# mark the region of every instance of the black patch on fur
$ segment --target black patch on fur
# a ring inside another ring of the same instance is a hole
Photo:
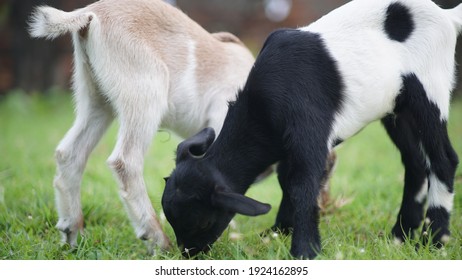
[[[319,250],[321,245],[318,227],[319,213],[317,202],[321,181],[329,151],[326,144],[330,135],[335,114],[341,109],[343,98],[343,82],[335,60],[331,56],[320,34],[296,30],[286,29],[273,32],[266,41],[250,73],[246,84],[235,101],[231,103],[221,132],[202,159],[177,161],[177,166],[167,183],[162,202],[166,216],[174,229],[177,240],[187,248],[208,248],[222,233],[234,214],[210,205],[210,193],[217,187],[224,187],[230,192],[244,194],[256,177],[267,169],[273,163],[280,162],[279,177],[284,196],[275,226],[290,227],[293,223],[292,253],[295,257],[314,258]],[[196,194],[197,198],[182,198],[176,190],[189,190]],[[206,224],[205,230],[200,230],[202,223]]]
[[[412,235],[412,231],[418,227],[422,220],[423,203],[418,203],[415,198],[428,174],[432,173],[447,186],[447,192],[453,193],[454,175],[458,162],[458,158],[448,138],[446,121],[441,121],[441,112],[438,106],[429,100],[423,85],[415,74],[411,73],[402,77],[402,89],[395,102],[394,114],[386,117],[382,121],[393,141],[400,150],[405,170],[405,186],[402,203],[397,222],[392,231],[395,236],[404,240],[407,233]],[[424,242],[428,242],[428,232],[431,231],[434,245],[441,246],[441,236],[449,234],[449,220],[450,216],[446,209],[439,207],[430,207],[427,212],[427,217],[431,223],[424,225],[423,234]],[[429,166],[426,165],[426,156],[430,162]],[[435,187],[430,184],[429,188]]]
[[[326,144],[330,135],[335,113],[340,111],[344,99],[342,78],[336,62],[332,57],[321,35],[316,33],[287,29],[275,31],[269,36],[256,60],[247,82],[234,105],[230,108],[221,133],[215,142],[223,158],[225,148],[227,157],[240,152],[238,147],[248,146],[252,143],[258,143],[252,150],[242,154],[248,156],[240,165],[246,164],[250,155],[254,154],[260,157],[266,154],[274,154],[279,163],[278,178],[284,194],[274,227],[285,230],[293,228],[293,233],[291,253],[296,257],[313,258],[320,249],[320,238],[318,229],[319,211],[317,204],[320,181],[324,173],[328,150]],[[223,166],[219,168],[229,173],[240,168]],[[242,170],[233,177],[243,177]],[[224,157],[220,162],[230,164]],[[243,127],[237,131],[233,129],[237,127]],[[256,152],[263,149],[264,153]]]
[[[417,140],[421,142],[425,151],[431,162],[431,170],[448,188],[448,192],[453,192],[454,176],[456,168],[458,164],[458,158],[448,138],[447,125],[446,121],[440,121],[441,113],[437,105],[429,100],[424,87],[418,78],[415,74],[410,74],[403,77],[403,84],[401,92],[396,101],[395,114],[400,115],[410,114],[415,122],[413,127],[412,127]]]
[[[272,126],[279,133],[299,127],[305,123],[317,132],[322,128],[326,133],[330,133],[330,129],[323,126],[330,126],[333,120],[334,115],[340,108],[344,98],[342,93],[343,83],[336,62],[330,54],[320,34],[290,29],[282,29],[274,32],[269,36],[262,49],[249,76],[248,82],[242,95],[248,95],[250,105],[254,108],[262,108],[259,112],[267,121],[271,121]]]
[[[411,13],[407,7],[400,3],[391,3],[387,10],[385,22],[384,26],[387,34],[390,39],[400,42],[404,42],[409,38],[412,33],[414,29],[414,22]]]
[[[391,114],[382,119],[382,123],[386,129],[388,134],[401,153],[401,159],[405,168],[404,185],[404,189],[401,207],[395,224],[392,230],[393,235],[403,241],[414,236],[414,231],[421,225],[424,214],[424,207],[425,201],[420,202],[416,201],[416,197],[421,190],[427,176],[425,159],[420,149],[418,136],[413,128],[416,127],[416,121],[412,115],[401,108],[399,114]],[[403,98],[402,94],[398,99]]]

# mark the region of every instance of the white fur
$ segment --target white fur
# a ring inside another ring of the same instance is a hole
[[[417,193],[415,197],[415,201],[419,203],[423,203],[425,200],[427,196],[428,192],[428,180],[426,179],[425,178],[424,182],[421,187],[420,191]]]
[[[451,213],[453,206],[454,193],[449,193],[447,185],[440,181],[434,173],[430,173],[429,178],[430,188],[428,194],[428,204],[429,208],[437,208],[441,207],[445,209],[450,213]]]
[[[44,37],[48,39],[53,39],[69,32],[76,32],[87,26],[92,19],[94,14],[90,12],[82,12],[78,10],[68,13],[46,6],[40,6],[35,9],[30,21],[30,27],[29,32],[34,37]],[[49,21],[49,17],[53,18],[53,22]]]
[[[327,144],[330,149],[335,138],[345,140],[357,133],[368,124],[393,112],[396,98],[402,86],[402,76],[412,73],[421,81],[429,100],[439,108],[441,121],[447,121],[449,114],[450,93],[454,86],[454,48],[458,34],[462,27],[462,4],[451,10],[441,9],[431,1],[413,0],[354,0],[331,12],[314,23],[299,29],[320,34],[332,56],[336,61],[343,79],[345,99],[340,110],[335,117],[331,134]],[[411,36],[403,42],[390,40],[383,27],[386,17],[386,11],[390,4],[400,2],[410,10],[415,26]],[[453,205],[453,193],[449,193],[446,186],[432,172],[429,177],[429,207],[443,207],[450,212]],[[423,201],[427,193],[424,186],[416,197],[417,202]],[[431,164],[422,147],[429,169]]]
[[[74,70],[73,85],[76,108],[76,120],[56,149],[57,173],[54,182],[57,208],[59,213],[58,229],[62,231],[63,241],[75,246],[78,232],[83,229],[83,219],[80,200],[80,183],[88,157],[114,118],[119,120],[120,126],[116,146],[107,161],[119,183],[121,197],[137,235],[162,248],[169,247],[169,240],[163,232],[147,194],[143,174],[144,157],[155,133],[161,127],[171,129],[181,136],[188,137],[207,126],[211,126],[219,133],[227,110],[227,102],[235,98],[238,88],[243,85],[254,60],[249,51],[241,44],[221,41],[201,28],[178,10],[158,0],[132,0],[129,4],[120,0],[103,0],[81,9],[68,13],[49,7],[38,7],[31,18],[30,31],[33,37],[55,38],[66,33],[72,33],[74,48]],[[178,29],[165,31],[164,26],[174,27]]]
[[[369,123],[382,117],[393,110],[395,99],[402,85],[402,76],[413,72],[423,84],[429,99],[440,108],[442,121],[448,119],[450,97],[447,93],[453,89],[454,83],[454,50],[450,48],[455,44],[457,34],[461,27],[462,5],[452,10],[443,10],[430,1],[412,0],[355,0],[331,12],[312,24],[299,30],[320,33],[330,53],[337,62],[340,72],[344,77],[345,94],[346,98],[341,111],[336,115],[329,143],[338,138],[345,140],[354,135]],[[391,40],[387,36],[383,29],[387,7],[394,2],[401,2],[409,8],[414,18],[416,28],[410,38],[403,43]],[[431,37],[435,40],[426,40]]]
[[[444,234],[441,238],[441,242],[444,244],[447,244],[450,240],[450,236],[445,234],[445,236]]]
[[[430,188],[424,188],[424,185],[418,195],[416,197],[416,201],[421,194],[424,200],[425,199],[424,192],[425,190],[425,195],[428,195],[428,206],[433,208],[437,208],[441,207],[445,209],[450,213],[451,213],[453,206],[454,193],[449,192],[447,187],[445,183],[441,182],[433,171],[430,171],[430,174],[428,176],[428,180],[424,181],[429,183]],[[427,169],[431,170],[431,163],[429,158],[422,145],[420,145],[421,151],[426,160]]]

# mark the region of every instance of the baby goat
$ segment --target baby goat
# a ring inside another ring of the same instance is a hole
[[[401,242],[422,224],[425,199],[428,195],[428,206],[423,231],[432,235],[432,240],[438,247],[449,240],[449,217],[453,206],[454,191],[453,184],[458,158],[450,143],[446,128],[455,69],[454,55],[457,36],[462,27],[462,4],[451,10],[443,10],[429,0],[353,0],[305,28],[279,30],[271,34],[265,43],[237,100],[231,104],[222,130],[215,142],[214,129],[208,128],[180,144],[177,151],[176,168],[167,182],[162,201],[165,213],[175,232],[178,244],[186,247],[189,256],[206,250],[221,234],[235,213],[253,216],[267,213],[271,206],[243,196],[252,180],[272,163],[279,161],[278,177],[283,193],[274,228],[282,230],[293,229],[291,252],[297,258],[315,258],[321,248],[319,229],[319,210],[316,201],[327,155],[336,145],[354,135],[372,121],[381,119],[387,132],[400,151],[405,169],[404,197],[392,234]]]
[[[234,100],[237,89],[243,86],[254,61],[252,54],[236,37],[227,33],[210,34],[177,9],[159,0],[103,0],[72,12],[65,12],[49,7],[38,7],[31,17],[30,30],[32,37],[45,37],[51,39],[67,33],[72,33],[74,49],[74,66],[73,85],[77,120],[56,149],[57,172],[54,182],[57,208],[59,215],[57,227],[62,233],[63,241],[75,246],[78,234],[83,228],[83,218],[80,199],[80,187],[82,175],[89,155],[115,117],[121,122],[117,142],[108,162],[120,184],[120,194],[138,237],[162,248],[167,248],[170,242],[162,230],[147,194],[143,174],[144,156],[158,127],[171,129],[182,137],[188,137],[208,126],[220,131],[227,111],[227,101]]]

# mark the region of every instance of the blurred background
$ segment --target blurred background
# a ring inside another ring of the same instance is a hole
[[[0,0],[0,97],[15,89],[20,89],[28,93],[45,91],[53,87],[69,89],[72,70],[72,48],[70,36],[65,36],[53,42],[29,38],[26,28],[26,23],[33,7],[37,5],[49,5],[67,11],[82,7],[95,1],[93,0]],[[303,26],[319,18],[326,13],[349,1],[343,0],[235,0],[231,1],[219,0],[165,0],[179,8],[210,32],[229,31],[240,37],[256,54],[260,48],[267,35],[273,30],[280,27],[298,27]],[[461,0],[434,0],[443,7],[451,8],[459,4]],[[460,62],[462,51],[458,51],[458,61]],[[459,86],[462,79],[462,75],[458,74]]]

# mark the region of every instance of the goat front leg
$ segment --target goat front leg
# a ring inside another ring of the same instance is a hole
[[[428,183],[425,163],[425,159],[422,154],[420,149],[418,136],[415,133],[414,128],[416,123],[413,117],[408,113],[404,112],[398,115],[390,115],[381,120],[388,134],[398,149],[400,150],[402,162],[405,168],[404,189],[401,207],[399,211],[397,220],[392,230],[392,233],[397,243],[401,243],[405,241],[406,237],[412,238],[416,229],[420,227],[424,216],[424,207],[428,190]]]
[[[320,208],[318,204],[318,198],[320,191],[320,186],[322,175],[323,177],[328,152],[326,147],[319,147],[315,149],[302,149],[302,151],[295,151],[284,160],[280,162],[279,174],[284,194],[281,205],[288,211],[278,213],[276,224],[293,223],[293,232],[291,250],[291,254],[297,258],[305,258],[314,259],[321,250],[321,243],[319,229]],[[287,214],[287,218],[282,216]],[[293,212],[291,216],[289,212]]]
[[[56,202],[59,218],[58,222],[56,226],[61,232],[63,243],[67,243],[72,246],[76,246],[77,242],[78,233],[83,231],[84,222],[81,208],[80,193],[81,178],[89,156],[91,152],[99,141],[109,125],[112,121],[112,113],[98,98],[91,100],[90,96],[76,96],[77,100],[77,114],[74,124],[57,147],[55,154],[57,165],[57,170],[54,182]]]
[[[294,223],[294,208],[288,190],[285,186],[289,185],[287,182],[288,180],[287,175],[289,171],[285,169],[288,168],[287,164],[278,165],[278,178],[280,185],[282,188],[282,198],[275,223],[271,228],[272,231],[280,232],[287,235],[293,231]],[[321,210],[327,207],[330,200],[330,179],[332,175],[336,161],[336,153],[332,150],[327,159],[325,168],[320,184],[320,194],[318,198],[318,204]]]
[[[447,96],[449,98],[449,93],[442,94],[431,92],[427,95],[426,90],[416,76],[412,75],[404,77],[402,94],[404,95],[405,106],[404,110],[410,114],[415,121],[414,134],[418,136],[422,156],[426,159],[426,167],[428,175],[428,206],[423,231],[423,239],[424,243],[428,242],[430,234],[432,242],[438,247],[447,242],[450,234],[449,228],[450,216],[453,207],[454,193],[454,181],[455,173],[458,163],[458,158],[451,144],[448,136],[446,119],[442,114],[439,107],[429,100],[427,96]]]
[[[119,193],[135,231],[137,237],[146,241],[149,250],[151,254],[155,254],[155,248],[167,249],[170,245],[170,241],[163,231],[150,201],[143,176],[144,162],[145,155],[160,122],[161,117],[158,108],[155,108],[155,100],[147,100],[141,103],[133,104],[129,103],[140,99],[134,98],[125,102],[119,113],[120,125],[117,142],[114,150],[108,160],[108,164],[118,180],[119,184]]]

